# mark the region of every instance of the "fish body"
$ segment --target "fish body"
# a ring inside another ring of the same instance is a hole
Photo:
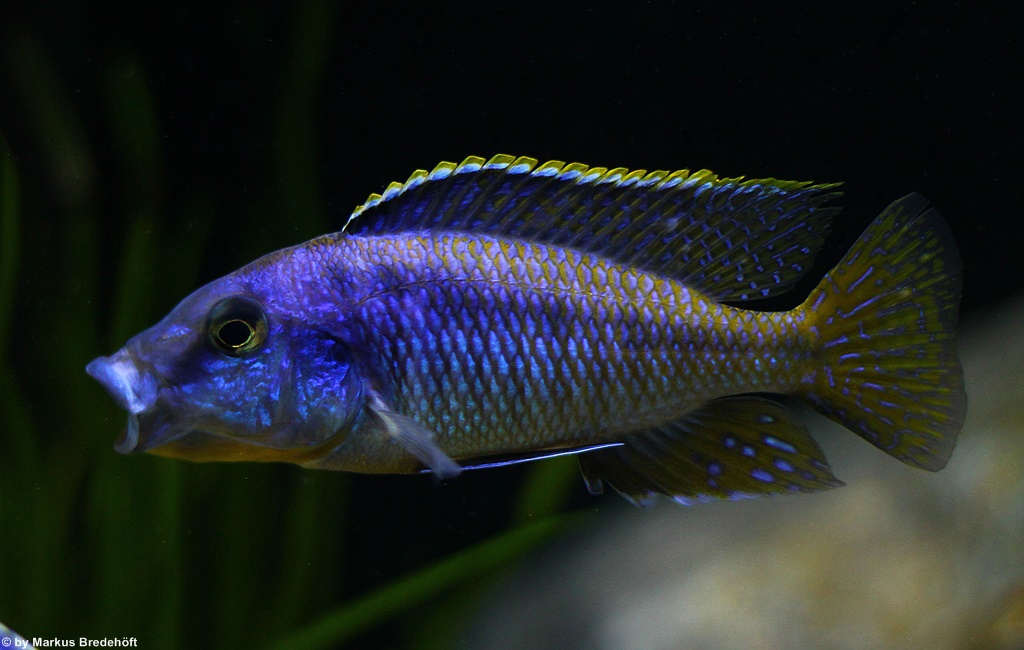
[[[453,459],[536,452],[614,441],[626,430],[652,427],[692,410],[711,399],[751,391],[785,392],[796,385],[810,355],[807,338],[799,335],[795,315],[741,310],[719,304],[677,282],[593,255],[537,243],[448,233],[368,238],[341,238],[328,244],[351,283],[343,292],[355,299],[348,308],[356,328],[345,336],[379,363],[387,402],[436,433],[436,444]],[[328,462],[347,470],[410,472],[419,468],[416,459],[389,445],[374,444],[358,455],[341,448]],[[381,260],[366,274],[345,266],[347,261],[377,255]],[[386,268],[387,282],[375,281]]]
[[[787,312],[765,312],[742,307],[749,300],[782,293],[803,275],[827,232],[834,186],[767,180],[719,179],[708,172],[631,172],[497,156],[419,172],[358,208],[344,230],[267,256],[193,293],[156,326],[87,368],[131,415],[118,448],[197,460],[263,460],[358,472],[407,473],[428,469],[446,478],[468,468],[576,451],[591,492],[609,484],[635,503],[646,504],[658,493],[685,502],[827,488],[839,484],[804,426],[764,393],[794,394],[905,462],[934,471],[948,460],[966,407],[953,342],[960,288],[960,264],[946,224],[915,194],[892,204],[803,304]]]

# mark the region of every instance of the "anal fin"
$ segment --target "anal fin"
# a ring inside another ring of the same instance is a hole
[[[597,450],[580,456],[581,469],[588,488],[594,494],[602,493],[605,482],[635,505],[643,507],[652,504],[656,495],[661,494],[683,504],[714,500],[747,498],[767,494],[814,491],[843,485],[833,475],[820,448],[807,431],[781,404],[759,397],[743,396],[715,400],[675,421],[662,426],[628,435],[620,447]]]

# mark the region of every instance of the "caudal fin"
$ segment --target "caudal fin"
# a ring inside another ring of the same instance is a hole
[[[816,372],[805,387],[805,395],[819,412],[851,429],[879,448],[910,465],[933,471],[946,466],[965,415],[966,397],[954,341],[961,290],[961,263],[950,231],[938,212],[919,194],[910,194],[888,206],[801,306],[815,339]]]

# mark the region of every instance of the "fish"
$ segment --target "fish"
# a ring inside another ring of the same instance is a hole
[[[115,449],[196,461],[287,462],[313,469],[399,474],[428,472],[445,481],[465,469],[486,468],[568,454],[577,456],[586,487],[596,495],[609,486],[640,507],[666,497],[682,504],[819,490],[840,486],[821,449],[786,400],[796,398],[908,465],[936,472],[947,464],[967,405],[955,343],[963,269],[949,226],[924,197],[913,192],[887,206],[799,306],[782,312],[758,309],[758,301],[788,292],[809,271],[837,213],[838,184],[720,177],[707,170],[653,171],[598,167],[500,154],[417,170],[403,183],[392,183],[355,209],[341,230],[265,256],[194,291],[157,324],[85,368],[129,415]]]

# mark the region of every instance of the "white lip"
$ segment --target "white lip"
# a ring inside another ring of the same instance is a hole
[[[100,357],[88,364],[86,371],[103,385],[118,404],[130,413],[138,414],[152,407],[156,400],[157,386],[151,375],[140,373],[125,347],[110,357]]]
[[[146,373],[140,373],[126,347],[111,356],[98,358],[89,363],[86,372],[100,382],[119,406],[129,412],[128,427],[125,436],[118,442],[117,449],[123,453],[131,451],[137,446],[139,435],[138,415],[154,406],[157,398],[157,384],[153,377]]]

